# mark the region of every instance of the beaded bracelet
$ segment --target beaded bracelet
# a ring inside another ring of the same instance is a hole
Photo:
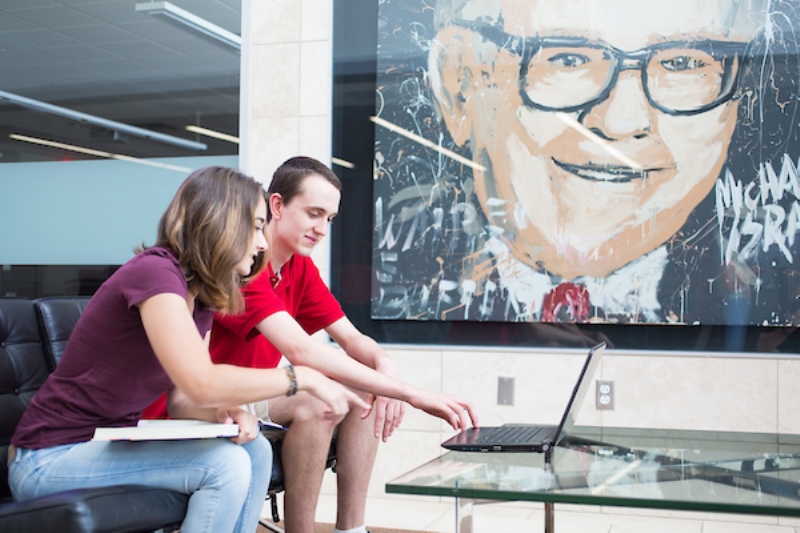
[[[287,375],[290,381],[290,385],[286,394],[287,398],[296,394],[298,385],[297,384],[296,374],[292,365],[290,364],[284,368],[286,368]]]

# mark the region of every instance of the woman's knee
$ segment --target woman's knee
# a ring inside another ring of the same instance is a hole
[[[209,464],[219,477],[222,485],[234,485],[249,486],[253,477],[269,476],[271,472],[273,456],[272,448],[269,441],[260,434],[256,439],[243,445],[238,445],[231,443],[225,443],[214,455],[214,464]]]
[[[218,485],[219,489],[230,490],[238,490],[245,494],[252,478],[253,466],[250,454],[242,446],[231,443],[225,443],[214,451],[207,464],[206,482],[211,485]]]

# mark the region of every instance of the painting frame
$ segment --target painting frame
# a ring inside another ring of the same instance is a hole
[[[369,102],[370,94],[380,82],[377,75],[377,12],[368,10],[349,11],[346,6],[337,6],[334,19],[334,48],[343,42],[336,35],[353,35],[357,26],[364,42],[357,52],[351,44],[335,53],[334,132],[334,155],[355,164],[355,169],[336,168],[345,183],[341,215],[334,226],[334,243],[332,288],[358,327],[383,342],[531,346],[553,345],[564,346],[586,345],[601,337],[612,338],[616,346],[640,349],[661,349],[762,351],[755,343],[762,333],[777,330],[789,337],[793,329],[741,323],[720,324],[686,323],[672,326],[641,324],[567,322],[556,324],[464,320],[452,321],[376,318],[371,314],[369,303],[377,297],[374,287],[363,282],[376,276],[374,264],[376,251],[373,245],[375,217],[365,206],[372,205],[374,178],[374,152],[365,149],[366,141],[375,131],[375,101]],[[368,32],[362,30],[373,20],[376,24],[371,43]]]

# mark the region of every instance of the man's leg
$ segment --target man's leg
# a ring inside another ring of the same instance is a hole
[[[362,413],[361,409],[352,409],[338,427],[336,449],[337,497],[337,513],[336,528],[341,531],[365,525],[365,509],[369,483],[380,440],[374,436],[374,412],[365,421],[360,418]]]
[[[269,416],[272,421],[289,426],[282,445],[281,457],[284,474],[284,512],[285,532],[290,533],[313,533],[317,503],[331,440],[337,421],[322,416],[323,403],[309,394],[301,392],[294,396],[287,398],[282,397],[269,400]]]

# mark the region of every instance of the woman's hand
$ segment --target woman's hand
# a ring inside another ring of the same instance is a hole
[[[471,421],[473,427],[478,426],[478,419],[473,407],[472,403],[447,394],[428,391],[417,389],[412,396],[411,405],[416,408],[420,409],[431,415],[436,416],[444,420],[456,430],[462,431],[466,429]]]
[[[351,390],[339,383],[326,377],[321,373],[309,367],[300,366],[294,367],[298,386],[298,390],[304,390],[321,400],[328,406],[324,413],[326,417],[339,421],[348,413],[350,408],[370,409],[370,405],[363,399]]]
[[[252,414],[238,407],[230,407],[226,408],[218,408],[216,412],[217,422],[226,424],[235,423],[239,425],[239,436],[230,439],[237,444],[245,444],[253,440],[259,436],[260,432],[258,419]]]

